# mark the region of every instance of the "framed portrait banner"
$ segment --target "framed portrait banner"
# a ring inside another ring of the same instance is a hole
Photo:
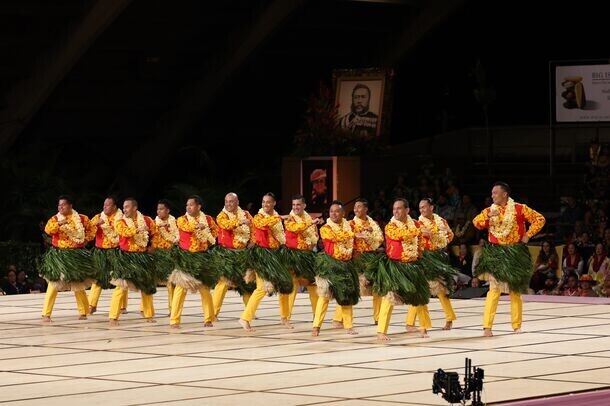
[[[392,84],[395,72],[391,69],[372,68],[368,69],[342,69],[333,71],[333,81],[335,89],[335,103],[338,107],[338,120],[341,128],[362,137],[372,137],[383,138],[387,136],[389,130],[392,105]]]
[[[301,159],[301,193],[304,197],[307,205],[306,210],[310,213],[320,213],[324,211],[336,197],[336,157],[313,157]]]

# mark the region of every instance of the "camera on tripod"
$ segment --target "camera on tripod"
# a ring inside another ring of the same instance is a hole
[[[472,367],[472,360],[466,357],[465,362],[465,366],[464,387],[460,383],[458,372],[446,372],[441,369],[434,373],[433,380],[432,390],[434,394],[441,394],[443,398],[450,403],[459,403],[463,405],[472,398],[471,406],[483,406],[481,399],[481,392],[483,388],[484,370],[476,367]]]

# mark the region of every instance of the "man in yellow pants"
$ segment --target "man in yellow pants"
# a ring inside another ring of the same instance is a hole
[[[379,226],[372,218],[368,216],[368,200],[359,197],[354,204],[354,211],[355,217],[350,221],[350,225],[354,234],[353,258],[355,258],[365,252],[375,252],[382,245],[384,238],[383,233]],[[373,292],[373,316],[375,324],[378,324],[380,305],[381,307],[381,297]],[[342,315],[342,309],[337,305],[333,319],[333,327],[338,328],[343,328]]]
[[[147,251],[152,237],[158,232],[155,222],[149,217],[144,215],[138,211],[138,202],[133,198],[126,198],[123,205],[124,216],[114,224],[119,237],[119,243],[120,251],[116,267],[113,271],[111,283],[116,286],[112,296],[109,314],[109,325],[114,326],[119,324],[118,320],[121,312],[121,304],[129,289],[141,291],[142,305],[142,313],[147,322],[155,323],[154,314],[153,295],[156,291],[156,278],[152,256]]]
[[[353,305],[358,302],[359,294],[358,274],[354,271],[353,283],[337,283],[345,278],[336,278],[337,273],[351,273],[347,263],[352,258],[354,239],[354,234],[348,221],[344,219],[344,210],[343,203],[335,200],[331,205],[329,211],[329,217],[325,225],[321,227],[320,234],[324,244],[324,253],[319,255],[326,255],[331,258],[325,258],[324,266],[331,269],[317,269],[316,281],[318,292],[318,298],[312,332],[312,336],[318,336],[327,311],[329,302],[332,297],[336,298],[341,312],[342,325],[348,334],[354,335],[358,333],[353,329]],[[346,303],[340,302],[339,297],[348,298]]]
[[[181,316],[186,295],[189,290],[200,294],[204,319],[204,327],[213,327],[214,311],[213,299],[210,290],[210,285],[217,279],[205,270],[206,253],[210,247],[215,244],[219,229],[213,219],[202,211],[202,199],[194,194],[187,199],[185,215],[178,218],[177,223],[180,236],[178,260],[176,264],[176,268],[169,279],[169,283],[175,283],[175,287],[171,309],[170,324],[171,328],[180,328]]]
[[[42,322],[51,322],[51,316],[58,291],[73,291],[76,299],[79,316],[79,320],[87,320],[88,304],[85,290],[93,281],[95,273],[91,263],[91,258],[89,252],[83,248],[86,242],[92,240],[95,234],[95,228],[91,224],[88,217],[73,210],[72,201],[68,196],[63,195],[58,198],[58,213],[49,219],[45,227],[45,231],[52,239],[52,246],[44,255],[40,274],[49,282],[45,297],[42,315]]]
[[[319,238],[317,226],[324,221],[320,218],[313,219],[305,210],[306,206],[304,195],[296,195],[292,197],[292,209],[288,216],[284,219],[284,224],[286,239],[286,248],[291,251],[296,262],[306,263],[307,259],[302,256],[314,256],[312,251],[317,244]],[[315,314],[318,296],[316,292],[316,287],[313,283],[314,274],[312,268],[310,271],[311,275],[298,275],[298,264],[292,264],[289,270],[292,274],[293,278],[293,290],[291,294],[279,294],[280,306],[280,314],[282,324],[290,328],[290,321],[296,297],[301,283],[305,286],[308,292],[313,316]]]
[[[244,250],[254,239],[252,225],[252,217],[250,213],[240,208],[237,194],[233,193],[228,193],[225,197],[225,204],[223,209],[217,216],[216,221],[219,228],[218,242],[219,246],[233,250]],[[220,312],[226,292],[229,288],[227,282],[231,283],[236,281],[229,281],[221,275],[221,279],[214,288],[213,297],[215,316],[217,318]],[[251,293],[244,292],[243,297],[244,304],[248,304],[247,303]],[[232,270],[236,273],[245,273],[245,270]],[[234,252],[235,256],[241,253]]]
[[[446,254],[447,245],[453,240],[454,235],[445,219],[442,218],[434,213],[434,206],[429,198],[421,200],[419,204],[420,215],[416,224],[420,229],[421,233],[420,240],[420,245],[424,251],[429,251],[425,255],[430,255],[437,256],[437,260],[448,263],[448,258]],[[446,323],[442,330],[451,330],[453,321],[457,318],[448,295],[448,291],[445,281],[441,279],[429,281],[430,288],[432,296],[437,296],[445,313]],[[416,307],[410,305],[406,319],[407,332],[415,332],[419,330],[414,326],[418,309]],[[421,311],[428,312],[427,305],[423,305]]]
[[[418,259],[420,250],[419,238],[421,233],[415,222],[409,215],[409,208],[408,201],[404,199],[396,199],[393,205],[393,216],[389,223],[385,226],[386,248],[386,254],[391,260],[398,261],[407,264],[415,263]],[[387,333],[389,326],[394,305],[385,295],[382,300],[377,331],[377,339],[384,341],[389,340]],[[422,306],[417,306],[418,311],[417,315],[420,320],[420,335],[424,338],[428,337],[427,329],[431,328],[431,322],[429,314]]]
[[[109,288],[109,282],[110,267],[114,262],[112,255],[116,257],[119,245],[119,237],[114,227],[115,222],[122,217],[122,211],[117,207],[116,198],[112,196],[109,196],[104,200],[102,212],[97,214],[91,219],[91,223],[95,228],[96,232],[95,237],[95,245],[92,252],[93,262],[96,268],[97,276],[96,282],[92,284],[88,298],[89,306],[89,314],[95,313],[102,290]],[[125,296],[125,302],[121,305],[122,309],[126,309],[127,305],[127,296]]]
[[[254,331],[250,324],[262,299],[267,295],[276,291],[288,293],[292,291],[292,277],[282,263],[279,256],[279,249],[286,241],[281,217],[275,210],[276,200],[275,195],[269,192],[262,197],[262,207],[253,218],[255,245],[250,252],[252,270],[246,272],[255,274],[256,282],[256,288],[252,294],[238,323],[248,332]],[[292,327],[288,324],[282,321],[283,326]]]
[[[172,255],[172,250],[179,241],[179,232],[176,220],[174,216],[170,214],[170,205],[169,201],[165,199],[160,199],[157,204],[157,215],[155,219],[155,223],[158,231],[152,238],[153,257],[155,258],[155,264],[159,273],[160,283],[167,283],[168,299],[168,308],[171,313],[173,295],[175,285],[167,280],[174,269],[174,265]]]
[[[478,230],[489,229],[489,245],[483,247],[480,259],[475,272],[475,276],[489,281],[490,289],[486,298],[483,320],[484,336],[493,337],[492,326],[501,293],[509,293],[511,305],[511,324],[515,333],[521,333],[522,317],[522,303],[521,292],[527,288],[532,272],[532,265],[528,250],[526,245],[531,237],[535,236],[545,224],[545,220],[542,215],[524,204],[516,203],[510,196],[510,186],[503,182],[496,182],[492,188],[491,195],[493,203],[490,207],[485,209],[472,220],[474,225]],[[530,224],[528,229],[526,223]]]

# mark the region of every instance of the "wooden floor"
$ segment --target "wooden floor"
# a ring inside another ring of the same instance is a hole
[[[37,405],[103,404],[126,405],[163,403],[181,405],[304,405],[309,404],[371,406],[412,405],[444,405],[449,404],[431,392],[433,372],[439,368],[456,371],[463,377],[464,358],[468,357],[485,370],[483,401],[490,403],[599,389],[610,387],[610,306],[572,303],[524,303],[524,334],[512,334],[509,319],[509,302],[500,301],[493,338],[481,338],[482,300],[453,300],[458,319],[452,331],[441,331],[445,317],[436,299],[430,305],[434,327],[428,340],[404,332],[405,307],[395,308],[390,331],[392,340],[387,345],[376,342],[370,298],[364,298],[355,311],[358,336],[348,336],[341,330],[331,330],[332,304],[320,337],[310,337],[312,315],[307,295],[299,293],[293,318],[295,330],[287,330],[278,325],[277,297],[264,298],[253,324],[257,332],[247,333],[238,326],[237,321],[243,309],[242,299],[232,292],[227,294],[219,322],[212,328],[203,328],[199,295],[188,294],[182,330],[169,330],[167,313],[167,292],[161,287],[155,298],[158,323],[153,325],[140,320],[138,294],[130,293],[129,313],[122,318],[120,327],[108,328],[107,313],[111,291],[104,291],[96,314],[85,321],[77,321],[73,295],[69,291],[58,296],[51,325],[42,325],[39,320],[44,295],[0,296],[0,403]]]

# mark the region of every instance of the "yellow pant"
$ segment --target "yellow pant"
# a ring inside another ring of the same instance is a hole
[[[393,310],[393,305],[384,297],[381,304],[377,333],[387,333],[391,319],[391,315]],[[425,329],[431,328],[431,322],[427,305],[421,306],[415,306],[416,310],[416,314],[420,321],[420,328]]]
[[[373,307],[373,317],[375,322],[378,322],[379,318],[379,313],[381,305],[381,298],[378,294],[373,294],[373,301],[372,299]],[[335,313],[333,317],[333,321],[339,322],[343,322],[342,315],[342,311],[340,306],[335,307]]]
[[[221,308],[226,294],[228,290],[228,285],[223,281],[219,281],[215,287],[213,293],[213,301],[214,311],[215,317],[218,317]],[[243,305],[247,305],[249,300],[252,294],[248,292],[244,292],[242,296]]]
[[[93,307],[97,307],[98,302],[102,292],[102,288],[97,283],[93,283],[91,287],[90,292],[88,299],[89,305]],[[122,300],[121,309],[126,309],[128,301],[128,295],[125,295]],[[169,284],[168,286],[168,292],[169,290]],[[170,295],[171,297],[171,292]]]
[[[89,305],[96,308],[101,294],[102,292],[102,287],[96,283],[93,283],[90,289],[88,300]]]
[[[168,308],[171,314],[172,303],[173,301],[173,296],[175,288],[175,285],[169,282],[167,283],[168,299]]]
[[[320,328],[323,322],[327,312],[329,302],[329,298],[318,297],[314,320],[313,325],[314,328]],[[353,327],[353,306],[341,306],[337,305],[337,309],[341,312],[341,318],[343,322],[343,326],[346,330]]]
[[[449,298],[446,294],[442,293],[438,293],[438,298],[444,311],[446,317],[446,321],[452,321],[456,320],[456,316]],[[414,326],[418,312],[417,307],[413,306],[409,306],[406,319],[406,324],[409,326]],[[421,326],[423,328],[427,327]]]
[[[501,294],[501,289],[490,289],[487,293],[483,318],[483,328],[487,329],[491,329],[493,325],[493,321],[496,313],[497,307]],[[522,320],[522,298],[520,293],[511,291],[509,294],[510,296],[511,312],[511,320],[512,328],[515,329],[521,328]]]
[[[260,303],[267,293],[264,287],[264,281],[256,273],[256,288],[254,292],[250,296],[245,309],[240,318],[249,322],[254,319],[256,311]]]
[[[109,318],[114,320],[118,320],[121,313],[121,306],[124,301],[124,297],[128,295],[128,290],[115,287],[111,300],[110,308],[109,313]],[[153,296],[148,294],[141,293],[141,306],[144,318],[150,318],[154,317],[154,313]]]
[[[46,293],[42,312],[42,316],[46,317],[50,317],[53,309],[58,292],[53,283],[48,286]],[[86,293],[84,290],[80,290],[74,292],[75,297],[79,314],[80,316],[87,315],[89,306]]]
[[[187,290],[180,286],[176,286],[173,290],[173,298],[171,306],[170,325],[180,324],[183,307],[187,292]],[[201,286],[199,290],[204,318],[204,322],[212,322],[214,315],[214,309],[212,296],[209,287],[205,286]]]
[[[300,286],[297,278],[293,276],[293,291],[289,294],[279,294],[280,308],[280,317],[290,320],[294,306],[295,300]],[[308,292],[312,311],[315,316],[318,300],[317,289],[315,285],[308,285],[306,288]]]
[[[353,328],[353,306],[343,306],[337,305],[335,309],[335,313],[332,321],[342,322],[345,329]],[[347,314],[347,320],[345,319]]]
[[[374,321],[378,323],[382,299],[380,296],[374,293],[372,302],[373,304],[373,313]]]

